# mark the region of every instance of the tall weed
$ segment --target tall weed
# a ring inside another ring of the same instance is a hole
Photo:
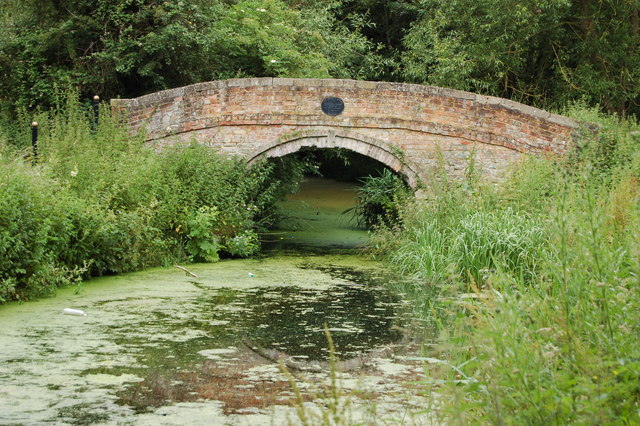
[[[465,347],[456,346],[450,355],[458,362],[469,361],[462,369],[476,380],[462,388],[458,385],[446,389],[452,408],[448,415],[464,413],[463,421],[517,424],[528,423],[611,423],[634,424],[640,421],[640,353],[637,342],[640,332],[638,266],[640,262],[637,239],[640,222],[629,224],[630,238],[612,239],[612,227],[608,225],[607,204],[595,202],[595,189],[586,185],[581,191],[569,191],[552,222],[554,250],[543,258],[541,278],[532,285],[526,285],[516,276],[501,271],[488,280],[489,290],[477,290],[474,302],[466,301],[465,314],[457,320],[458,339]]]
[[[0,162],[0,301],[15,300],[24,300],[30,296],[47,293],[57,286],[67,284],[77,279],[81,265],[60,263],[60,259],[68,245],[67,235],[70,231],[65,209],[59,199],[67,197],[66,189],[58,187],[56,182],[43,175],[40,170],[25,165],[20,159],[4,154]]]
[[[369,175],[361,180],[362,186],[357,189],[356,200],[356,207],[350,209],[353,213],[356,223],[368,228],[376,226],[388,226],[398,222],[399,218],[398,205],[409,196],[410,192],[400,177],[396,175],[388,169],[383,169],[378,176],[373,176]]]
[[[406,227],[392,231],[383,231],[374,239],[374,243],[387,247],[386,239],[396,241],[394,248],[387,251],[386,257],[400,272],[403,276],[411,276],[418,282],[428,285],[432,285],[450,281],[482,284],[490,274],[500,267],[527,280],[533,280],[537,272],[538,260],[546,249],[547,237],[540,223],[530,215],[508,206],[500,209],[478,210],[471,204],[448,210],[446,201],[441,205],[432,199],[424,203],[418,203],[405,210],[403,220]],[[389,237],[388,233],[394,233],[393,237]]]
[[[442,376],[438,397],[444,420],[450,423],[537,424],[598,423],[635,424],[640,422],[640,266],[640,196],[637,183],[640,176],[640,141],[637,122],[602,115],[575,105],[567,114],[599,123],[598,137],[586,131],[573,152],[564,158],[529,159],[500,187],[469,192],[454,184],[456,195],[433,189],[428,204],[405,210],[405,229],[393,231],[396,238],[390,246],[377,239],[381,250],[402,273],[412,276],[416,286],[430,284],[438,289],[439,297],[423,315],[437,315],[442,334],[438,355],[454,368],[437,373]],[[426,306],[415,291],[416,303]],[[436,383],[435,376],[426,381]]]

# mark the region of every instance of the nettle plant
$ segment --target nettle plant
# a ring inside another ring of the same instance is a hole
[[[220,260],[220,251],[233,256],[245,257],[256,253],[259,249],[258,235],[251,229],[246,228],[237,230],[237,224],[234,224],[232,219],[223,215],[216,206],[203,206],[191,214],[187,220],[187,236],[188,240],[185,246],[186,251],[192,260],[214,262]]]

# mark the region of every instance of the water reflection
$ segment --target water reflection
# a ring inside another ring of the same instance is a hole
[[[378,277],[363,270],[345,268],[327,268],[319,265],[315,268],[332,270],[335,275],[326,279],[340,282],[319,287],[288,285],[284,284],[249,288],[211,287],[199,282],[191,282],[203,291],[202,295],[186,303],[177,303],[175,299],[150,310],[143,322],[126,322],[108,329],[118,345],[130,347],[134,352],[140,348],[148,348],[143,361],[152,359],[162,363],[164,359],[179,360],[186,365],[197,359],[199,351],[237,345],[240,339],[260,347],[278,350],[290,356],[299,356],[314,360],[326,359],[327,344],[324,332],[324,324],[328,326],[332,334],[338,356],[347,359],[365,353],[375,347],[397,341],[401,336],[399,330],[403,324],[403,304],[393,293],[378,285]],[[313,267],[306,264],[300,269],[309,270]]]
[[[316,289],[285,285],[255,288],[250,291],[241,291],[232,289],[218,290],[211,296],[201,299],[198,303],[202,322],[213,324],[224,324],[224,334],[241,336],[252,343],[261,347],[275,349],[291,356],[303,356],[312,360],[326,359],[327,343],[323,332],[325,323],[332,333],[337,353],[343,359],[354,357],[379,345],[393,342],[401,337],[393,322],[398,320],[398,308],[401,302],[392,293],[376,284],[371,276],[362,271],[341,269],[333,272],[344,281],[325,289]],[[220,331],[211,329],[208,334],[217,336]],[[346,279],[345,275],[358,278]]]
[[[213,287],[206,280],[190,282],[202,291],[202,295],[184,304],[171,303],[151,310],[143,322],[125,323],[111,329],[111,336],[117,336],[116,342],[130,353],[136,353],[137,362],[131,367],[88,369],[83,374],[135,375],[144,379],[119,391],[119,403],[132,407],[139,412],[171,403],[207,399],[224,400],[228,407],[255,403],[256,385],[247,378],[246,372],[253,367],[283,360],[294,359],[298,362],[325,361],[328,354],[324,325],[328,326],[336,347],[336,355],[343,360],[364,356],[381,346],[392,345],[402,338],[401,330],[405,323],[405,305],[394,295],[379,285],[382,277],[367,270],[321,263],[306,262],[297,268],[312,273],[325,275],[327,284],[318,286],[274,285],[244,288]],[[247,387],[243,402],[236,400],[239,389],[225,390],[224,383]],[[267,394],[276,390],[272,386],[287,388],[285,383],[267,385],[263,390]],[[275,355],[276,359],[260,355],[262,350]],[[265,404],[270,400],[265,396],[260,404]]]
[[[357,226],[351,214],[344,212],[355,206],[355,189],[358,185],[352,182],[345,182],[329,179],[310,177],[302,184],[298,193],[290,195],[280,204],[284,217],[280,224],[264,238],[268,242],[262,246],[267,252],[289,252],[294,254],[302,251],[320,254],[332,253],[352,253],[356,250],[365,246],[368,240],[367,231]]]
[[[279,365],[259,353],[261,349],[289,359],[312,362],[326,359],[327,345],[323,329],[325,323],[331,331],[338,356],[344,360],[366,357],[381,347],[398,345],[406,322],[404,305],[384,284],[388,281],[379,264],[360,257],[352,248],[367,240],[366,231],[339,228],[351,226],[335,216],[351,205],[345,201],[354,194],[346,190],[349,184],[339,184],[341,195],[328,198],[329,208],[312,196],[302,216],[303,230],[281,230],[284,244],[294,243],[283,252],[271,251],[267,257],[189,266],[200,278],[194,279],[173,268],[152,270],[95,280],[85,284],[78,295],[71,288],[52,298],[21,305],[4,306],[0,310],[0,321],[5,326],[0,332],[0,397],[3,401],[0,423],[36,424],[51,422],[81,424],[100,422],[121,423],[140,422],[144,415],[131,418],[131,414],[170,408],[180,420],[182,411],[209,413],[223,406],[224,415],[252,408],[271,407],[291,394],[287,380],[275,376]],[[81,308],[89,314],[86,318],[62,315],[62,308]],[[317,245],[325,254],[305,251],[303,247]],[[174,404],[200,401],[198,408]],[[339,254],[326,254],[327,247],[339,247]],[[318,183],[316,189],[330,190],[325,183]]]
[[[345,287],[331,288],[320,292],[284,287],[262,290],[248,298],[248,303],[256,303],[257,307],[248,321],[251,326],[247,331],[247,338],[260,347],[276,349],[291,356],[303,356],[311,360],[326,360],[327,344],[323,328],[326,323],[333,337],[337,355],[344,359],[352,358],[380,345],[394,342],[401,337],[399,330],[392,327],[395,316],[395,301],[388,302],[369,291],[358,288]]]

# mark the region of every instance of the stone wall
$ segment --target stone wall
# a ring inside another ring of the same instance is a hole
[[[112,106],[125,110],[134,131],[145,129],[148,142],[158,147],[195,140],[226,153],[241,155],[251,162],[266,156],[282,156],[306,146],[343,147],[376,158],[404,175],[413,186],[419,179],[427,179],[430,171],[441,159],[452,176],[462,174],[473,152],[476,164],[487,177],[496,177],[523,154],[562,154],[567,150],[580,123],[571,119],[507,100],[449,89],[411,84],[341,80],[255,78],[208,82],[159,92],[133,99],[113,99]],[[327,97],[337,97],[343,100],[345,107],[341,115],[331,116],[321,112],[321,102]]]

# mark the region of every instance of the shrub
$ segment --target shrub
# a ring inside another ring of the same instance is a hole
[[[222,255],[250,256],[260,248],[255,230],[271,213],[274,204],[287,188],[295,187],[295,183],[272,164],[264,163],[249,169],[242,159],[226,157],[196,143],[155,152],[144,145],[141,137],[130,135],[117,114],[106,108],[101,109],[100,124],[94,131],[91,120],[73,95],[54,112],[40,113],[37,119],[41,124],[39,164],[34,167],[24,164],[20,156],[10,152],[4,142],[0,148],[0,301],[27,298],[75,281],[82,277],[125,272],[185,259],[214,261]]]
[[[379,176],[370,176],[366,177],[361,180],[362,185],[357,189],[356,202],[356,207],[352,210],[356,220],[360,225],[370,228],[378,225],[387,226],[392,226],[398,223],[400,218],[399,211],[399,206],[409,195],[409,190],[401,178],[388,169],[383,169]]]
[[[64,245],[64,235],[66,231],[65,213],[55,199],[62,191],[57,188],[54,182],[39,174],[37,170],[31,170],[17,159],[9,160],[5,159],[0,165],[0,300],[25,299],[31,294],[44,294],[59,285],[75,278],[70,266],[61,265],[57,258],[58,249]]]

